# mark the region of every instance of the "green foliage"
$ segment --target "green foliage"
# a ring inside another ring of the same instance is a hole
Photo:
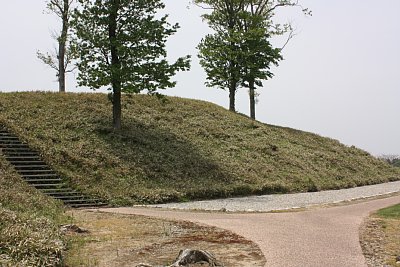
[[[400,159],[398,159],[393,162],[393,166],[398,167],[400,167]]]
[[[207,75],[207,80],[206,85],[210,87],[217,87],[223,89],[228,89],[231,93],[230,97],[233,97],[234,92],[237,90],[243,74],[243,67],[240,60],[244,58],[240,44],[243,40],[243,30],[240,26],[240,20],[243,16],[244,11],[242,9],[244,8],[242,0],[216,1],[194,1],[198,4],[207,4],[213,11],[209,14],[202,15],[208,23],[210,28],[214,30],[214,34],[210,34],[203,38],[198,47],[199,53],[200,63],[204,69]],[[234,109],[234,107],[229,108]]]
[[[13,93],[0,95],[0,121],[41,153],[46,161],[60,174],[85,193],[107,199],[116,204],[149,203],[267,193],[301,192],[352,187],[396,180],[400,179],[400,170],[356,148],[344,146],[337,141],[297,130],[262,124],[207,102],[170,97],[159,98],[145,95],[123,96],[125,127],[117,133],[109,127],[111,116],[108,112],[111,105],[106,94]]]
[[[400,219],[400,204],[393,206],[379,210],[377,213],[377,215],[384,218],[399,219]]]
[[[59,231],[58,224],[66,219],[63,214],[62,204],[42,195],[27,185],[22,180],[11,168],[0,154],[0,262],[0,266],[60,266],[62,262],[62,251],[64,247],[60,232]]]
[[[217,87],[221,89],[229,89],[233,81],[235,90],[241,77],[241,70],[239,65],[236,60],[240,51],[237,46],[232,46],[231,42],[237,43],[240,36],[235,36],[229,37],[228,34],[220,33],[222,34],[210,34],[203,38],[198,47],[199,51],[200,64],[205,70],[207,77],[206,85],[209,87]]]
[[[168,15],[157,19],[157,12],[165,7],[161,0],[117,0],[113,1],[101,0],[79,0],[81,7],[75,11],[72,24],[76,37],[74,41],[75,50],[79,53],[79,59],[78,66],[79,70],[78,81],[80,86],[87,86],[94,89],[112,85],[113,80],[117,79],[121,82],[122,92],[131,93],[138,93],[144,90],[152,93],[159,89],[171,88],[176,84],[169,79],[178,71],[189,69],[189,56],[180,58],[173,64],[168,64],[165,46],[168,37],[176,32],[179,27],[178,24],[170,25],[167,21]],[[116,38],[111,38],[109,34],[112,12],[116,12]],[[112,57],[112,47],[116,47],[116,52],[119,62],[115,63]]]
[[[263,81],[271,78],[274,74],[270,71],[271,65],[278,65],[279,61],[283,59],[281,52],[282,48],[274,48],[270,42],[270,38],[275,35],[282,35],[293,30],[290,24],[274,24],[273,19],[275,10],[279,7],[290,6],[296,6],[298,2],[290,0],[275,0],[271,1],[265,0],[258,1],[250,0],[218,0],[214,1],[204,0],[193,1],[198,5],[204,4],[213,11],[202,16],[215,32],[206,36],[198,46],[200,62],[207,75],[207,80],[206,85],[212,87],[217,87],[223,89],[229,89],[231,100],[231,108],[232,110],[233,95],[239,86],[248,87],[251,91],[263,86]],[[303,10],[306,14],[309,10]],[[293,36],[291,32],[289,39]]]
[[[391,165],[396,167],[400,167],[400,156],[398,155],[383,155],[379,157],[381,159]]]
[[[260,87],[263,86],[262,81],[270,78],[274,75],[270,70],[271,65],[278,65],[278,62],[283,59],[280,48],[273,48],[269,40],[272,34],[272,30],[268,26],[272,23],[271,14],[267,14],[268,18],[266,21],[264,16],[255,12],[251,5],[250,10],[245,13],[241,22],[243,30],[243,42],[240,46],[243,53],[241,61],[244,69],[243,84],[246,87],[250,87],[251,82]],[[285,32],[280,33],[284,34]]]
[[[387,162],[393,166],[398,167],[400,167],[400,158],[397,158],[393,159]]]

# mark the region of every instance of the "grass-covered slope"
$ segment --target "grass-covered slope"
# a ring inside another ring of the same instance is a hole
[[[83,191],[106,198],[115,203],[155,202],[266,193],[297,192],[344,188],[400,179],[400,171],[356,148],[344,146],[337,141],[301,131],[262,124],[207,102],[168,97],[163,100],[150,96],[140,95],[123,97],[123,131],[114,133],[111,129],[111,106],[105,94],[5,93],[0,95],[0,122],[40,151],[48,163],[65,178]]]
[[[62,259],[62,251],[64,247],[58,225],[64,218],[62,204],[42,195],[27,185],[21,179],[0,155],[0,266],[57,266],[61,265]]]

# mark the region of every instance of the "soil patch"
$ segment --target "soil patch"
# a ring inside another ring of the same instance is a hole
[[[166,265],[174,262],[180,250],[189,248],[210,251],[226,266],[236,267],[243,266],[265,266],[265,258],[257,245],[231,232],[214,227],[202,226],[188,222],[164,220],[142,216],[113,214],[90,211],[75,211],[70,211],[70,215],[74,217],[74,221],[78,226],[89,230],[89,234],[69,234],[70,244],[66,259],[66,266],[135,266],[141,263],[146,263],[152,265]]]
[[[369,267],[382,266],[400,266],[400,264],[396,264],[396,257],[400,255],[400,219],[392,219],[379,217],[375,214],[365,220],[360,229],[360,241],[367,264]]]

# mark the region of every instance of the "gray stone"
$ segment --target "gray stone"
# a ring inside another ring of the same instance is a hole
[[[207,251],[199,250],[194,250],[186,249],[180,251],[179,255],[176,260],[170,267],[176,267],[189,266],[192,264],[199,264],[208,266],[212,267],[223,266],[222,264],[218,263],[214,255],[211,253]]]
[[[89,233],[89,231],[83,228],[81,228],[74,224],[69,224],[65,225],[61,225],[61,229],[60,229],[63,234],[68,233],[78,233],[80,234],[85,233]]]

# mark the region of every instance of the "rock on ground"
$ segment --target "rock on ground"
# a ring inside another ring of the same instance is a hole
[[[217,267],[223,267],[223,265],[216,260],[215,256],[211,253],[207,251],[200,250],[196,250],[184,249],[186,250],[181,250],[177,258],[173,264],[168,266],[163,266],[166,267],[198,267],[202,266]],[[145,264],[140,264],[135,267],[153,267],[153,266]]]

